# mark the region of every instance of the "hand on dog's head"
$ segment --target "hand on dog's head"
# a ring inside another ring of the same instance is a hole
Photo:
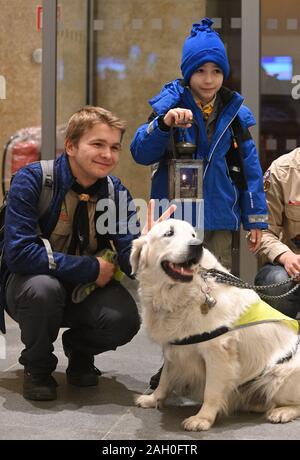
[[[202,242],[198,239],[194,228],[187,222],[175,219],[170,219],[156,224],[147,234],[134,241],[131,253],[130,261],[133,273],[137,274],[150,268],[152,270],[161,270],[162,274],[168,276],[170,280],[184,282],[191,281],[194,272],[194,268],[198,265],[202,254]]]

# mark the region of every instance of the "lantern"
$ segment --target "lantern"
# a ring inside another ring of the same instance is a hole
[[[185,135],[181,141],[173,145],[173,158],[168,159],[169,200],[176,204],[178,209],[178,217],[185,220],[189,221],[194,227],[203,229],[204,208],[203,197],[203,160],[199,159],[193,159],[197,146],[185,140]]]

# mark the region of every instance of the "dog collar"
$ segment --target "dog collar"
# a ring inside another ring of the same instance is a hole
[[[295,334],[299,334],[299,323],[298,321],[287,316],[275,309],[262,300],[260,299],[259,301],[249,306],[249,307],[231,327],[226,326],[222,326],[212,331],[199,334],[197,334],[170,342],[171,345],[189,345],[204,342],[213,339],[230,331],[238,330],[238,329],[264,323],[275,322],[282,322],[294,330]]]
[[[230,331],[230,328],[226,327],[227,326],[223,326],[210,332],[205,332],[201,334],[198,334],[194,335],[178,340],[176,340],[172,342],[169,343],[172,345],[187,345],[199,343],[211,340]]]

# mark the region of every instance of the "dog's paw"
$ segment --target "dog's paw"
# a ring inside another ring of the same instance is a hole
[[[271,409],[271,410],[267,412],[267,420],[271,422],[272,423],[285,423],[289,422],[293,420],[299,416],[299,408],[295,407],[279,407],[277,408]]]
[[[210,429],[212,425],[211,421],[207,419],[199,417],[197,415],[188,418],[183,421],[182,423],[184,430],[189,431],[205,431]]]
[[[162,401],[156,399],[153,395],[153,393],[150,395],[142,395],[135,398],[135,403],[138,407],[149,408],[158,408],[162,407],[163,403]]]

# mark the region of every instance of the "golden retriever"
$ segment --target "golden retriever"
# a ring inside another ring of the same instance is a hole
[[[202,247],[192,226],[187,222],[171,219],[157,224],[145,235],[134,242],[131,254],[131,264],[139,282],[139,295],[141,300],[143,321],[150,337],[162,346],[164,355],[164,364],[159,386],[152,394],[138,396],[135,403],[142,408],[160,407],[173,389],[184,392],[188,388],[193,398],[197,398],[202,405],[198,413],[184,420],[183,424],[184,430],[195,431],[208,430],[213,425],[218,414],[241,410],[265,412],[268,420],[274,423],[286,423],[300,416],[300,354],[297,331],[288,326],[288,322],[272,320],[234,328],[235,323],[252,305],[260,301],[259,296],[252,290],[219,283],[213,276],[206,278],[202,276],[206,269],[226,270],[208,250]],[[184,345],[173,343],[195,335],[210,340]],[[214,337],[215,332],[227,331],[221,335]]]

